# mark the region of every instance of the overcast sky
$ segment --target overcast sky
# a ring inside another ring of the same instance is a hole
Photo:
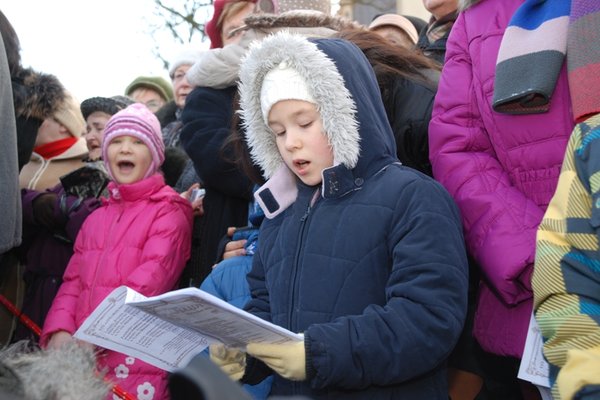
[[[110,96],[123,93],[126,86],[138,75],[159,75],[168,79],[168,75],[161,62],[153,54],[154,44],[149,26],[157,21],[153,14],[154,4],[152,0],[0,0],[0,8],[14,27],[20,40],[23,64],[42,72],[53,74],[81,101],[94,96]],[[165,35],[158,43],[161,54],[170,59],[183,49],[182,45],[175,44],[174,40]],[[209,43],[198,43],[199,48],[207,48]]]

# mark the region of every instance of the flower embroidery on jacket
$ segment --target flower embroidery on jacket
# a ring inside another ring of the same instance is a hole
[[[137,394],[138,400],[152,400],[154,396],[155,392],[155,389],[150,382],[147,381],[137,387]]]
[[[114,370],[115,375],[117,378],[124,379],[128,377],[129,375],[129,368],[122,364],[119,364]]]
[[[133,357],[126,357],[125,362],[128,365],[133,365],[135,361],[135,358]]]

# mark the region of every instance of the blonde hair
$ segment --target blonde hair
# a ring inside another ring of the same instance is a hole
[[[221,36],[223,35],[222,29],[224,21],[231,16],[236,14],[243,10],[249,4],[255,4],[250,1],[241,0],[243,1],[233,1],[229,2],[224,5],[223,10],[217,21],[217,28]]]

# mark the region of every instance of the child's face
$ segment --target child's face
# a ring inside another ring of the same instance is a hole
[[[132,136],[118,136],[109,143],[107,150],[107,154],[110,168],[115,181],[121,184],[133,183],[143,179],[152,162],[152,156],[150,150],[142,140]]]
[[[284,100],[276,103],[272,106],[268,118],[269,126],[276,136],[276,143],[285,163],[305,184],[312,186],[320,184],[322,180],[322,171],[326,168],[333,166],[333,154],[332,149],[324,133],[321,116],[314,104],[301,100]]]

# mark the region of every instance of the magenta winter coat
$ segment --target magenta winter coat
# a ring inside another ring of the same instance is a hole
[[[430,152],[434,175],[451,193],[461,210],[468,249],[482,269],[482,279],[475,318],[474,335],[485,350],[502,355],[521,357],[532,308],[531,274],[534,261],[536,230],[555,190],[568,138],[573,127],[566,71],[564,66],[551,100],[549,113],[519,116],[496,113],[492,109],[495,64],[503,33],[511,16],[523,0],[483,0],[460,14],[454,25],[447,44],[446,60],[437,94],[429,130]]]
[[[100,302],[114,289],[124,284],[149,297],[174,289],[190,253],[192,218],[192,209],[189,203],[164,183],[162,175],[156,174],[146,179],[130,185],[109,184],[110,199],[88,217],[82,227],[75,244],[75,252],[70,261],[64,276],[64,281],[52,305],[43,329],[41,344],[45,347],[51,334],[63,330],[73,334]],[[98,356],[99,368],[107,370],[107,377],[129,393],[142,400],[161,399],[167,397],[166,372],[123,354],[106,350]]]

